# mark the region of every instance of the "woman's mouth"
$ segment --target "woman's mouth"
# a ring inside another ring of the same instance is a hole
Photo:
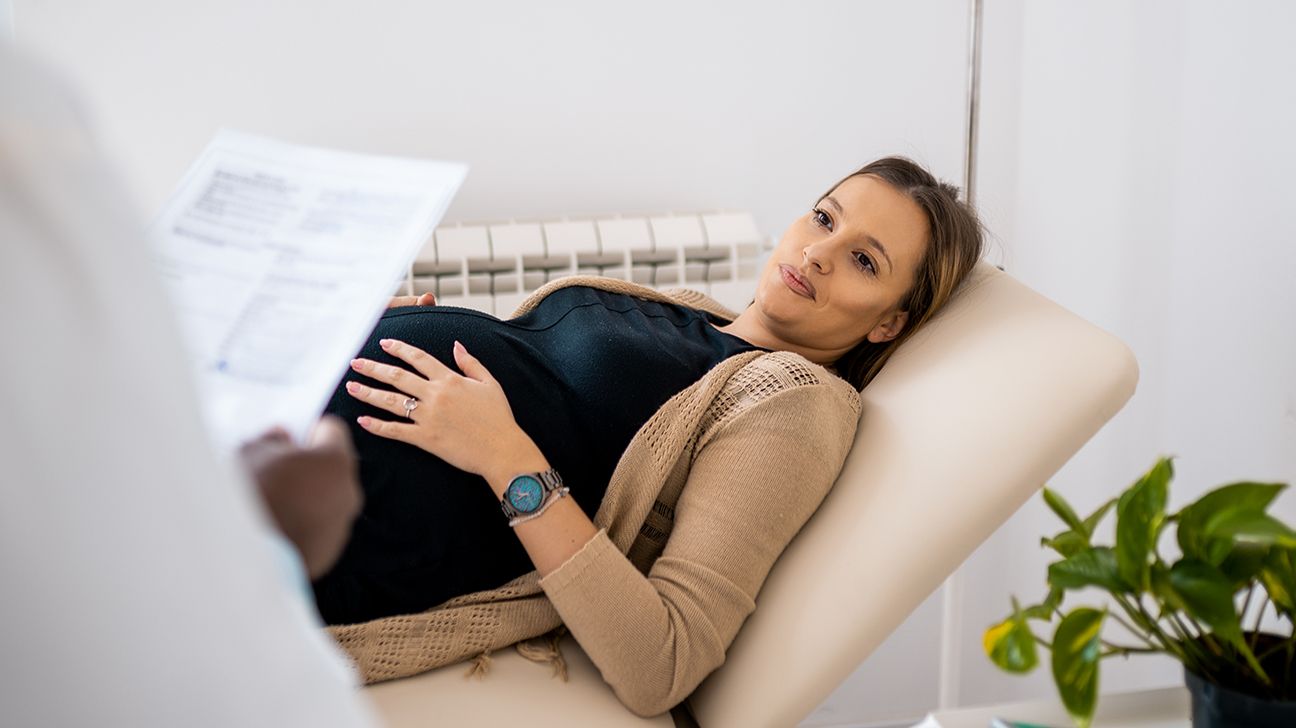
[[[792,266],[785,264],[780,264],[779,268],[782,280],[788,287],[796,293],[812,300],[816,297],[813,285]]]

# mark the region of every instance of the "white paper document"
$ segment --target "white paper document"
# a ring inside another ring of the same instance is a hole
[[[468,172],[464,164],[371,156],[294,145],[222,130],[195,162],[153,225],[154,253],[195,364],[206,421],[219,447],[230,448],[279,424],[301,440],[308,432],[414,258],[444,214]]]

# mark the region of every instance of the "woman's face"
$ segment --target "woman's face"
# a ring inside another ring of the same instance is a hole
[[[754,307],[765,328],[784,342],[814,354],[810,359],[828,364],[867,338],[877,344],[897,337],[907,322],[907,313],[899,310],[900,300],[911,288],[930,235],[925,215],[917,203],[877,178],[864,175],[848,178],[787,229],[766,266],[757,285]]]

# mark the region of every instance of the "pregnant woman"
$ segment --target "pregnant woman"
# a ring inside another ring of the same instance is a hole
[[[626,706],[643,716],[669,711],[721,663],[774,561],[827,494],[853,441],[862,389],[896,347],[941,308],[980,258],[983,238],[974,213],[957,199],[957,191],[906,159],[886,158],[865,166],[836,185],[787,229],[756,284],[753,303],[736,316],[696,292],[669,294],[613,279],[573,277],[552,282],[531,296],[509,321],[455,307],[399,306],[386,312],[327,408],[352,424],[367,502],[341,560],[314,586],[320,612],[368,681],[400,677],[488,652],[566,625]]]

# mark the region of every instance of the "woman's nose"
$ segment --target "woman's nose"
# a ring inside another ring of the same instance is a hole
[[[803,258],[804,262],[811,264],[821,273],[827,273],[830,269],[830,248],[821,241],[807,245],[803,249]]]

